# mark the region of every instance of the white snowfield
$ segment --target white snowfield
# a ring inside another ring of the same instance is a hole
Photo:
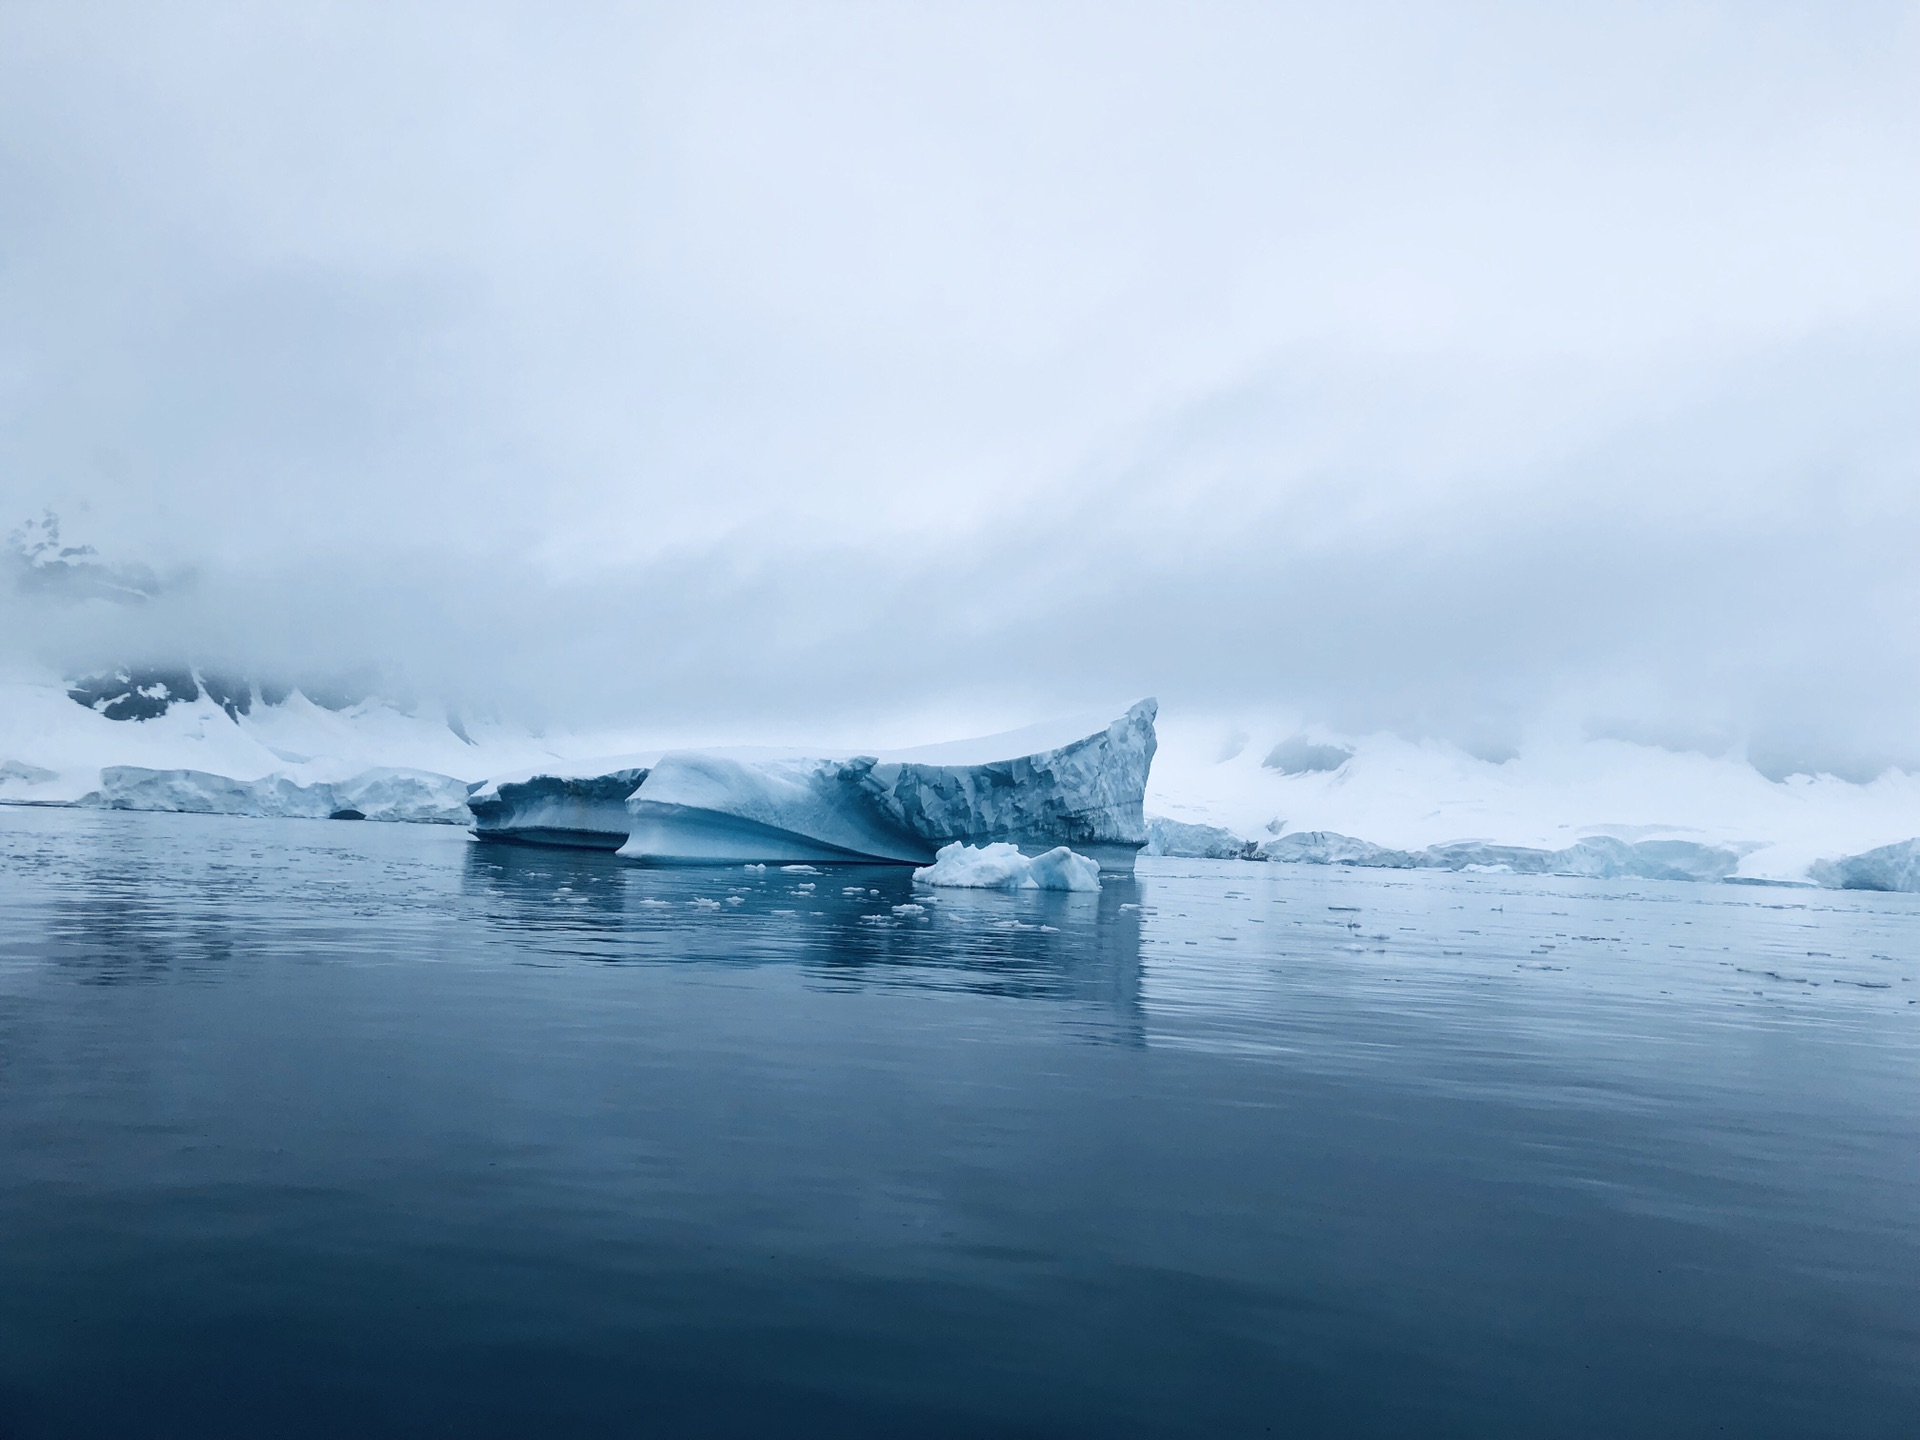
[[[1099,863],[1063,845],[1030,858],[1013,845],[1002,841],[975,848],[956,841],[939,849],[933,865],[913,871],[914,882],[936,887],[991,889],[1039,889],[1069,891],[1097,891],[1101,888]]]

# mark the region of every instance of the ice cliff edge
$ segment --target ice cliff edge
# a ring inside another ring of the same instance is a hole
[[[490,780],[473,787],[466,800],[478,838],[587,848],[616,849],[629,835],[625,800],[648,775],[647,766],[622,760],[569,768],[564,773],[537,773],[516,778]]]

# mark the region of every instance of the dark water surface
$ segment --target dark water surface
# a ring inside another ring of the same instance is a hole
[[[604,855],[483,846],[450,829],[0,809],[0,1436],[795,1435],[1916,1436],[1920,1426],[1920,907],[1912,896],[1159,861],[1096,896],[943,893],[918,916],[900,870],[641,872]]]

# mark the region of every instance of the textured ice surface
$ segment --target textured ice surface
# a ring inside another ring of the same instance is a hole
[[[931,866],[914,870],[914,881],[937,887],[989,889],[1040,889],[1070,891],[1099,891],[1099,864],[1063,845],[1030,858],[1012,844],[998,841],[979,848],[955,842],[941,848]]]
[[[1872,849],[1860,854],[1816,862],[1811,868],[1811,878],[1823,885],[1841,889],[1913,892],[1920,891],[1920,837]]]
[[[631,833],[620,854],[651,863],[721,863],[747,861],[872,861],[924,864],[949,842],[1002,843],[1033,853],[1069,843],[1113,868],[1128,868],[1147,836],[1141,802],[1155,747],[1153,700],[1140,702],[1103,730],[1036,753],[974,763],[935,763],[918,759],[741,759],[697,751],[662,756],[627,802]]]
[[[118,765],[102,771],[100,787],[80,799],[81,805],[110,809],[325,819],[334,817],[403,822],[461,824],[468,822],[466,784],[452,777],[421,771],[382,767],[338,782],[301,783],[281,774],[249,781],[188,769],[159,770]]]
[[[630,835],[620,852],[624,857],[657,863],[787,862],[869,860],[916,864],[930,857],[930,848],[887,813],[869,781],[877,762],[864,756],[850,760],[782,759],[752,761],[697,751],[665,755],[626,804]]]
[[[586,773],[536,774],[513,779],[491,780],[475,787],[465,802],[480,838],[613,849],[624,843],[630,830],[625,800],[648,774],[646,766],[615,761],[576,767]]]

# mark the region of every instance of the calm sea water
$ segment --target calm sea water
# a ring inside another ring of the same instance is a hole
[[[942,893],[930,904],[894,869],[641,872],[604,855],[479,845],[453,829],[0,809],[0,1436],[756,1435],[1915,1436],[1920,1416],[1920,897],[1155,861],[1096,896]]]

